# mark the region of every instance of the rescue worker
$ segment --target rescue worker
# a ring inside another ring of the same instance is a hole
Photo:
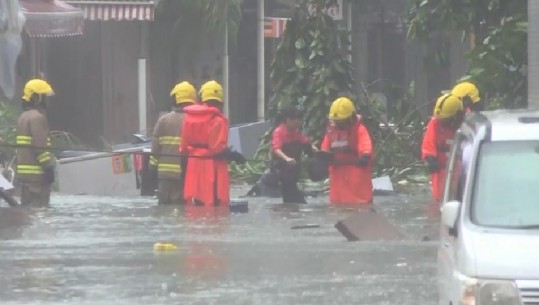
[[[445,168],[448,158],[449,151],[456,131],[460,126],[463,120],[464,115],[463,108],[463,104],[461,100],[458,96],[449,93],[441,96],[437,101],[434,111],[434,115],[430,120],[426,128],[422,144],[422,159],[426,161],[431,176],[432,192],[433,199],[438,202],[441,199],[445,176]]]
[[[239,153],[228,149],[228,119],[222,114],[223,102],[223,90],[221,85],[215,81],[207,81],[201,88],[199,92],[202,103],[193,105],[185,108],[185,117],[182,132],[182,139],[180,147],[180,153],[188,157],[185,179],[184,197],[187,203],[191,202],[196,205],[213,206],[228,205],[230,201],[228,159],[240,163],[245,163],[245,158]]]
[[[51,187],[55,179],[55,164],[56,160],[54,155],[46,148],[51,145],[49,135],[49,127],[46,115],[46,97],[50,96],[54,94],[52,87],[45,81],[40,79],[32,79],[26,83],[23,92],[22,102],[23,112],[19,117],[17,123],[17,132],[16,143],[18,147],[16,154],[17,160],[16,175],[21,184],[21,204],[28,206],[48,206],[50,202]]]
[[[307,203],[302,192],[298,188],[298,183],[300,176],[300,161],[302,153],[310,154],[318,149],[310,142],[308,137],[302,134],[300,130],[301,118],[301,113],[296,107],[290,106],[281,111],[280,115],[279,124],[273,132],[271,146],[271,171],[278,176],[282,195],[283,203]]]
[[[348,97],[339,97],[332,104],[329,111],[329,117],[330,121],[323,139],[321,150],[332,153],[333,156],[330,162],[329,171],[330,184],[329,199],[331,204],[371,204],[373,200],[372,169],[372,165],[374,160],[372,142],[368,131],[362,121],[361,116],[357,114],[353,103]]]
[[[457,96],[462,100],[463,104],[465,110],[468,114],[472,112],[483,111],[484,109],[484,105],[480,98],[479,91],[477,87],[473,83],[469,82],[461,82],[452,89],[450,93]]]
[[[150,158],[150,165],[152,169],[157,170],[158,182],[158,204],[183,204],[184,171],[185,167],[184,157],[181,159],[179,153],[184,116],[183,109],[187,106],[194,104],[196,99],[196,90],[193,85],[185,81],[176,85],[172,90],[170,94],[174,97],[172,104],[172,111],[159,118],[156,124],[153,132],[152,147],[152,154]]]

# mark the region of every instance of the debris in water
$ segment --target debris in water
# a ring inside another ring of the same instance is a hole
[[[229,204],[230,212],[233,213],[248,213],[249,209],[248,205],[248,201],[237,199],[232,199]]]
[[[291,229],[305,229],[316,228],[320,228],[321,226],[317,224],[307,224],[305,225],[300,225],[292,226]]]
[[[431,241],[432,239],[428,236],[422,236],[424,237],[420,240],[424,242],[427,241]]]
[[[346,237],[348,241],[369,240],[400,240],[404,238],[404,235],[382,215],[371,209],[360,211],[337,223],[335,227],[340,233]]]
[[[159,243],[154,244],[153,249],[155,251],[173,251],[177,249],[177,246],[171,243],[161,243],[157,242]]]

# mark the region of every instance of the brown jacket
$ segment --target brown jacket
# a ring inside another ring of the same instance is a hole
[[[154,129],[152,143],[152,155],[150,159],[150,165],[158,167],[158,179],[181,179],[182,169],[179,154],[179,148],[181,141],[181,131],[183,123],[184,113],[173,111],[162,116],[157,122]]]
[[[23,112],[20,116],[17,123],[17,133],[16,144],[23,147],[17,147],[17,176],[20,181],[27,182],[33,181],[35,182],[42,181],[44,168],[54,166],[56,161],[54,155],[46,148],[51,145],[49,135],[49,128],[48,121],[45,115],[36,109],[31,109]],[[28,146],[27,148],[23,146]]]

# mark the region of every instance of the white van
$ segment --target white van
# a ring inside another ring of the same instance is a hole
[[[441,211],[441,235],[438,253],[438,287],[440,305],[539,305],[539,111],[504,110],[475,114],[469,117],[457,133],[450,153]]]

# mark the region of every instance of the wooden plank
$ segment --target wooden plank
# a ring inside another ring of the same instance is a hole
[[[404,235],[395,227],[382,215],[371,209],[369,210],[365,210],[358,212],[344,220],[338,222],[335,226],[338,231],[346,237],[348,241],[371,240],[369,241],[382,240],[400,240],[404,238]]]

